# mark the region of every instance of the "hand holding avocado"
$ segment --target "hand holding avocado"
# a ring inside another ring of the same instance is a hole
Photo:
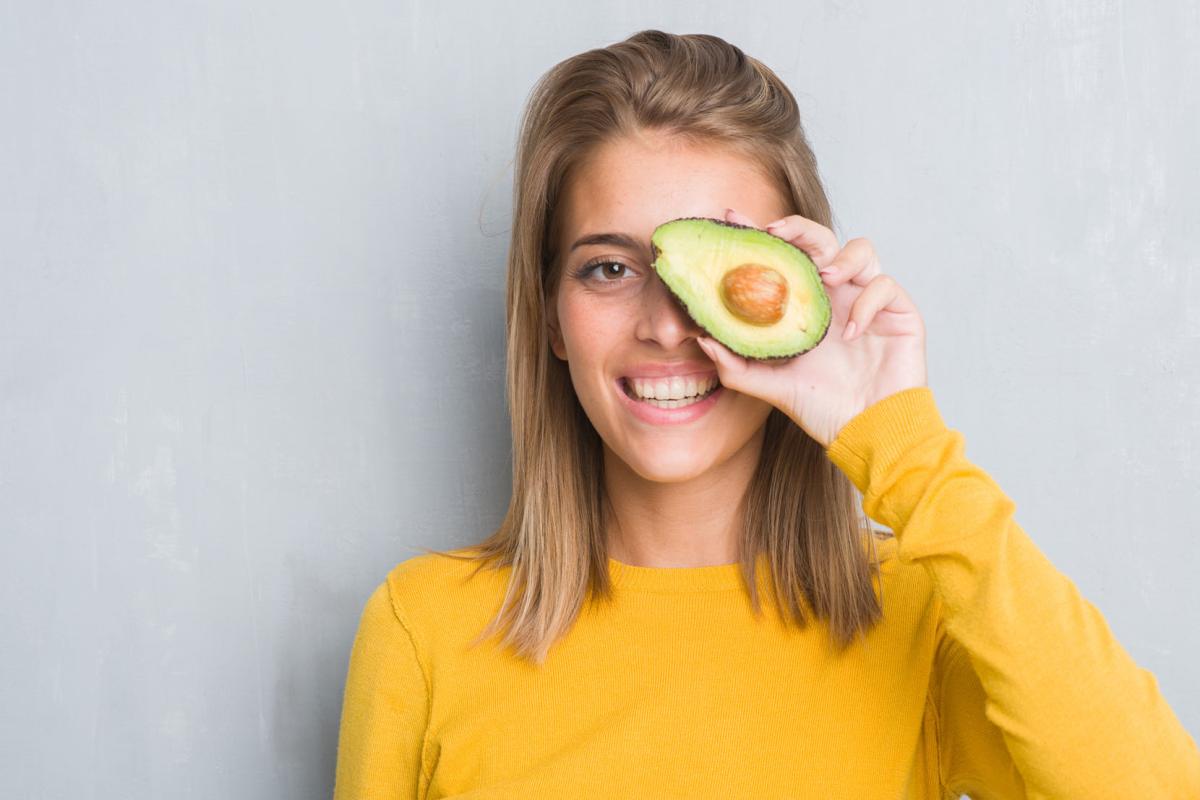
[[[696,320],[713,337],[699,339],[701,348],[715,363],[723,386],[760,398],[781,409],[822,446],[828,446],[848,421],[876,402],[905,389],[927,385],[924,324],[912,300],[893,278],[882,273],[877,255],[868,239],[856,238],[841,246],[831,229],[796,214],[767,225],[764,232],[787,249],[765,244],[757,224],[729,209],[725,221],[709,220],[685,236],[661,236],[656,243],[655,269]],[[714,275],[721,303],[704,302],[694,279],[698,269],[708,271],[710,294]],[[691,258],[693,270],[681,270],[679,262],[688,258],[689,241],[697,254],[703,241],[716,258]],[[722,228],[731,232],[731,237],[703,240]],[[738,233],[749,242],[748,250],[736,239]],[[692,281],[681,281],[678,276],[690,272]],[[679,220],[665,225],[702,221]]]

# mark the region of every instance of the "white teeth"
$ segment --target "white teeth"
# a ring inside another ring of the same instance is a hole
[[[702,397],[717,385],[716,377],[699,380],[692,376],[686,378],[674,376],[670,378],[654,379],[627,378],[626,382],[633,394],[644,400],[659,400],[664,407],[677,407],[669,403]]]

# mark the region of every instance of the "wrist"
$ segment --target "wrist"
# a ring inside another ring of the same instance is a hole
[[[826,456],[846,474],[861,492],[866,493],[872,478],[883,475],[911,447],[931,434],[945,430],[947,426],[934,402],[932,391],[928,386],[918,386],[895,392],[871,404],[847,421],[825,447]]]

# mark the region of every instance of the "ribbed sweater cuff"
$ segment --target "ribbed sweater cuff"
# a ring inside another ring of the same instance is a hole
[[[826,456],[850,478],[865,496],[873,479],[884,476],[904,453],[916,444],[948,429],[935,403],[931,389],[926,386],[906,389],[888,396],[865,409],[846,423],[826,449]]]

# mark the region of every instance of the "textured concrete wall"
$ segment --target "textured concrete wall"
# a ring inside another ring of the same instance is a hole
[[[559,59],[648,27],[720,34],[771,65],[797,92],[844,237],[868,236],[921,308],[929,330],[930,380],[947,421],[965,434],[969,453],[1015,499],[1023,528],[1100,609],[1194,734],[1200,733],[1200,583],[1200,447],[1200,106],[1200,11],[1189,0],[875,4],[851,2],[499,4],[361,2],[49,3],[28,0],[0,5],[0,654],[0,794],[25,798],[318,798],[330,795],[345,664],[361,605],[390,567],[426,546],[475,542],[500,521],[509,493],[508,430],[503,395],[503,289],[515,124],[532,81]]]

